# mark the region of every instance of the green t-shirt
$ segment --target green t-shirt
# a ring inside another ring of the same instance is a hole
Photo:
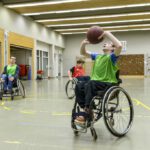
[[[9,64],[7,67],[7,74],[10,75],[15,75],[17,67],[16,63],[15,65],[10,66]]]
[[[103,82],[113,83],[117,83],[118,82],[116,78],[116,73],[118,70],[118,69],[117,65],[113,63],[111,59],[111,55],[107,54],[109,55],[103,54],[105,55],[97,55],[96,59],[95,60],[91,74],[91,80],[95,80]]]

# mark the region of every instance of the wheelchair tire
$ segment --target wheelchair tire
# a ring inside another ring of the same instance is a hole
[[[21,98],[25,98],[25,89],[23,83],[19,80],[18,86],[19,84],[18,88],[20,92],[20,95],[23,97]]]
[[[97,134],[94,128],[93,127],[91,128],[90,129],[93,139],[94,140],[96,141],[97,139]]]
[[[0,100],[2,100],[3,95],[0,91]]]
[[[68,98],[69,99],[73,99],[75,96],[75,87],[77,82],[76,79],[72,79],[74,80],[69,80],[66,84],[65,88],[66,94]]]
[[[102,105],[103,113],[104,122],[107,128],[114,136],[121,137],[125,135],[129,130],[131,127],[133,122],[134,112],[132,101],[130,97],[126,91],[122,88],[118,86],[113,86],[115,87],[110,88],[105,94],[103,101],[103,107]]]
[[[11,96],[11,100],[14,100],[14,96]]]
[[[74,131],[74,135],[77,136],[79,135],[79,132],[78,131]]]

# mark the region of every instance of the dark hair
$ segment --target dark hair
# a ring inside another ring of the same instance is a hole
[[[77,64],[84,64],[86,62],[84,61],[80,59],[81,60],[77,60]]]

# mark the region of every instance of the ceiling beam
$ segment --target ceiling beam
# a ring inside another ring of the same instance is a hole
[[[140,15],[128,16],[116,17],[108,18],[110,17],[104,18],[94,18],[94,17],[90,19],[85,19],[79,20],[81,19],[77,20],[72,20],[56,21],[52,21],[42,22],[42,24],[47,25],[55,25],[70,24],[75,24],[84,23],[82,24],[87,23],[102,22],[112,22],[116,21],[129,20],[129,21],[131,20],[135,20],[139,19],[141,20],[146,19],[150,19],[150,14],[148,15]]]
[[[57,18],[55,19],[59,18],[63,18],[78,17],[94,16],[103,15],[111,15],[115,14],[128,13],[126,14],[131,13],[144,12],[148,12],[150,10],[150,6],[142,6],[144,7],[139,6],[139,7],[124,8],[116,9],[108,9],[107,11],[101,10],[95,10],[89,11],[77,12],[63,13],[59,13],[45,14],[41,15],[43,14],[33,16],[29,16],[31,17],[35,20],[41,20],[48,19],[51,18],[49,19]]]
[[[107,27],[103,27],[104,30],[116,30],[131,29],[141,29],[150,28],[150,24],[146,26],[139,26],[135,25],[129,26],[123,25],[125,26],[113,26],[115,27],[111,26]],[[61,31],[54,30],[60,33],[64,33],[65,32],[65,33],[76,32],[87,32],[88,28],[86,29],[77,29],[75,30],[71,29],[73,30],[69,29],[70,30],[66,29],[66,31],[65,29]]]
[[[98,25],[100,24],[95,24],[97,25],[105,27],[107,27],[111,25],[112,26],[116,26],[127,25],[131,25],[142,24],[140,25],[146,24],[150,24],[150,20],[148,21],[134,22],[125,22],[121,23],[123,22],[119,23],[106,24]],[[93,25],[78,25],[76,26],[57,26],[51,28],[54,30],[65,29],[74,28],[72,29],[84,28],[88,28],[92,26]]]
[[[17,4],[30,3],[37,2],[41,2],[50,1],[48,0],[0,0],[2,1],[4,5]],[[52,1],[59,1],[57,0],[49,0]]]
[[[141,4],[150,3],[150,0],[133,0],[135,1],[127,0],[107,0],[107,2],[103,0],[91,0],[87,1],[75,2],[65,3],[65,6],[62,2],[62,4],[54,4],[35,6],[30,7],[26,7],[12,8],[16,11],[20,13],[30,13],[45,12],[50,11],[67,10],[80,9],[87,8],[85,9],[90,8],[92,8],[90,7],[95,8],[101,7],[116,6],[126,5],[137,4]]]

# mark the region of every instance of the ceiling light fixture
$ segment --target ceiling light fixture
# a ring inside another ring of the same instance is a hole
[[[78,17],[66,18],[52,19],[38,20],[35,21],[37,22],[41,22],[39,23],[46,22],[50,22],[61,21],[65,21],[69,20],[67,21],[72,20],[82,20],[91,19],[95,18],[93,19],[104,18],[109,18],[120,17],[129,16],[144,15],[150,15],[150,12],[146,12],[142,13],[141,12],[137,13],[133,13],[127,14],[128,13],[122,14],[108,15],[95,16],[85,17]]]
[[[128,25],[116,26],[112,26],[102,27],[103,29],[112,28],[117,28],[130,27],[145,27],[149,26],[150,28],[150,24],[141,24],[143,25],[139,24],[135,24],[137,25]],[[68,29],[60,29],[54,30],[59,32],[70,31],[77,31],[82,30],[80,31],[84,30],[88,30],[90,28],[72,28]]]
[[[47,14],[51,14],[66,13],[76,12],[80,12],[89,11],[87,12],[91,11],[102,10],[115,9],[128,8],[137,7],[150,6],[150,3],[145,3],[141,4],[136,4],[126,5],[114,6],[102,7],[94,8],[90,8],[86,9],[88,8],[80,9],[69,10],[53,11],[42,12],[30,13],[23,13],[23,15],[27,16],[40,15]]]
[[[83,23],[69,24],[60,24],[46,25],[48,27],[58,27],[73,26],[88,25],[95,25],[108,24],[121,23],[128,22],[126,23],[131,22],[137,22],[150,21],[150,19],[138,19],[134,20],[125,20],[115,21],[111,22],[113,21],[101,22],[97,22]]]
[[[108,30],[111,32],[121,32],[134,31],[145,31],[150,30],[150,28],[147,28],[143,29],[132,29],[118,30]],[[66,35],[73,34],[85,34],[87,32],[64,32],[60,34]]]
[[[90,0],[64,0],[60,1],[55,1],[41,2],[26,3],[22,4],[12,4],[4,5],[9,8],[15,8],[26,7],[41,6],[46,5],[59,4],[68,3],[75,2],[88,1]]]

